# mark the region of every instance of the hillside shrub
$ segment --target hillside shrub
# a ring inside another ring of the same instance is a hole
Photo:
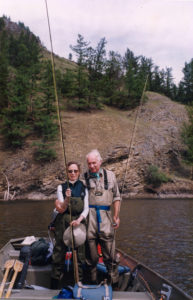
[[[55,160],[57,156],[55,150],[54,151],[51,147],[50,149],[50,145],[43,143],[35,143],[36,147],[36,150],[34,152],[34,158],[36,161],[45,163],[48,162]]]
[[[167,175],[160,171],[158,167],[154,165],[150,165],[147,171],[145,178],[146,183],[152,185],[154,187],[158,187],[162,184],[171,181],[171,180]]]
[[[189,117],[189,122],[184,124],[182,131],[182,137],[184,142],[187,147],[187,149],[184,153],[184,158],[186,163],[193,166],[193,102],[191,106],[190,104],[187,108],[188,113]]]

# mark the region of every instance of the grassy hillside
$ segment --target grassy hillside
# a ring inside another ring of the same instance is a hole
[[[77,68],[77,64],[74,62],[67,59],[63,57],[59,57],[58,55],[54,55],[55,67],[63,73],[65,73],[67,69],[68,70],[75,70]],[[46,48],[42,48],[43,60],[50,60],[51,58],[51,54]]]
[[[190,179],[190,170],[182,163],[181,154],[184,150],[184,146],[181,140],[181,130],[184,120],[187,120],[187,114],[184,106],[173,102],[168,98],[155,93],[147,92],[148,100],[141,109],[137,125],[137,129],[134,141],[134,151],[130,158],[126,180],[125,189],[126,194],[133,197],[157,197],[158,195],[163,197],[176,196],[192,196],[193,184]],[[101,111],[96,111],[92,113],[62,111],[62,121],[65,137],[65,143],[67,160],[75,159],[81,163],[83,172],[86,168],[85,156],[92,148],[97,148],[101,153],[106,167],[116,172],[116,174],[121,187],[126,168],[130,141],[134,124],[136,110],[128,111],[123,111],[113,108],[106,107]],[[33,140],[29,138],[24,148],[15,152],[6,151],[0,142],[0,149],[1,165],[10,182],[12,194],[15,190],[18,199],[22,198],[37,199],[54,199],[57,185],[64,180],[65,172],[60,138],[58,135],[58,139],[55,145],[55,149],[58,154],[58,159],[53,162],[40,165],[35,162],[32,151],[32,144]],[[166,174],[172,178],[172,182],[162,185],[155,191],[147,192],[146,185],[144,178],[149,165],[153,165],[157,166]],[[1,177],[0,187],[2,194],[6,187],[6,183],[5,178]]]

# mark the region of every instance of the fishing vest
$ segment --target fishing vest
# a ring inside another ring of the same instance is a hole
[[[84,175],[86,183],[86,186],[88,190],[89,194],[89,205],[98,205],[109,206],[112,204],[113,198],[113,190],[114,184],[113,173],[110,171],[103,169],[102,170],[101,176],[98,180],[97,178],[92,176],[88,171]]]
[[[71,190],[70,205],[71,203],[71,213],[73,217],[78,217],[84,209],[84,203],[85,191],[85,187],[82,181],[78,180],[73,184],[69,182],[69,187]],[[64,199],[66,197],[65,193],[68,186],[67,182],[63,183],[65,184],[61,184],[62,186],[62,191]],[[65,214],[66,214],[70,215],[70,211],[69,206],[65,212]]]

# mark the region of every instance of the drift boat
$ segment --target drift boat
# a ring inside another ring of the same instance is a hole
[[[182,300],[193,299],[174,284],[138,261],[116,248],[116,253],[119,257],[120,261],[120,270],[118,290],[112,292],[112,300],[124,300],[128,299],[139,300],[139,299],[144,300],[152,299],[157,300]],[[27,273],[24,287],[20,289],[13,288],[11,292],[10,298],[17,300],[46,300],[51,299],[59,294],[60,290],[50,290],[51,264],[48,264],[43,266],[39,266],[29,265],[27,269]],[[2,282],[4,276],[4,268],[6,261],[13,260],[19,261],[21,246],[25,238],[18,238],[16,239],[11,239],[0,251],[0,282]],[[73,272],[72,271],[64,275],[61,283],[61,287],[69,285],[72,283]],[[98,270],[101,281],[105,276],[105,266],[100,262]],[[9,282],[5,287],[5,291],[2,297],[5,297]],[[100,297],[98,298],[94,298],[100,300],[105,299],[105,297]],[[93,298],[86,298],[91,300]]]

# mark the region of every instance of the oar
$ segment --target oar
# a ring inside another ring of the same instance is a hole
[[[9,298],[10,295],[14,284],[18,273],[19,272],[21,271],[23,267],[23,263],[18,260],[16,260],[13,268],[15,272],[14,273],[12,278],[8,289],[6,294],[5,298]]]
[[[6,271],[5,272],[0,288],[0,299],[2,296],[3,292],[6,281],[10,270],[13,266],[15,261],[16,260],[11,259],[13,260],[7,260],[5,263],[4,267]]]

